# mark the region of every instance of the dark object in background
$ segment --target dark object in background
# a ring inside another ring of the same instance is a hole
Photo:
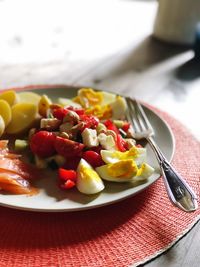
[[[194,47],[195,56],[195,60],[199,60],[200,62],[200,21],[197,25],[196,29],[196,33]]]

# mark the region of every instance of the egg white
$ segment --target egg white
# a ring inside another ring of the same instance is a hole
[[[137,165],[139,165],[143,163],[146,159],[146,148],[139,148],[135,147],[131,149],[136,149],[136,156],[133,156],[127,155],[127,157],[124,155],[128,154],[127,152],[113,151],[105,150],[101,150],[101,156],[104,162],[107,163],[115,163],[123,159],[133,159]]]
[[[138,168],[134,161],[131,159],[127,159],[129,160],[122,160],[112,164],[112,163],[101,166],[97,168],[96,169],[96,170],[102,178],[103,179],[110,181],[121,182],[126,182],[132,180],[132,177],[136,175],[138,171]]]
[[[106,164],[102,166],[96,168],[97,173],[99,174],[102,179],[109,181],[121,183],[120,182],[142,181],[146,180],[153,174],[154,170],[151,166],[146,163],[143,163],[139,169],[138,169],[136,174],[135,175],[130,173],[128,176],[122,176],[120,177],[112,176],[108,170],[109,166],[109,164]]]
[[[102,103],[100,104],[102,105],[106,105],[111,103],[115,101],[116,99],[116,95],[112,93],[102,91],[103,99]]]
[[[83,107],[79,104],[70,99],[66,98],[58,98],[58,104],[59,104],[65,107],[70,106],[74,107],[75,108],[81,108]]]
[[[91,165],[83,159],[81,159],[77,169],[77,180],[76,184],[77,188],[81,193],[88,194],[94,194],[98,193],[104,189],[105,188],[104,184],[102,180],[99,176],[97,172],[93,169]]]

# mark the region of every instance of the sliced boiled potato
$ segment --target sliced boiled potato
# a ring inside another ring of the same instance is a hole
[[[17,101],[20,103],[31,103],[37,105],[38,105],[39,101],[40,101],[41,97],[40,95],[32,92],[20,92],[22,93],[18,93],[19,100]]]
[[[0,114],[3,119],[5,123],[5,127],[7,127],[7,126],[10,122],[12,117],[11,110],[11,108],[7,101],[6,101],[2,99],[0,99]]]
[[[38,104],[39,113],[41,116],[46,117],[47,115],[48,109],[49,111],[50,106],[52,103],[51,99],[46,95],[42,95],[42,96]]]
[[[12,119],[6,130],[7,133],[10,134],[15,134],[20,133],[27,129],[27,128],[31,127],[37,116],[37,106],[33,104],[29,103],[19,103],[15,105],[14,105],[11,110],[12,112]]]
[[[0,99],[7,101],[10,106],[12,106],[18,102],[18,97],[17,93],[13,90],[9,90],[9,91],[4,92],[0,94]]]
[[[0,138],[2,136],[5,130],[5,124],[4,120],[0,114]]]

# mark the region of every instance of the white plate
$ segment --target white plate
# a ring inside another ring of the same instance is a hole
[[[106,182],[104,191],[99,194],[92,196],[88,196],[80,193],[75,189],[69,190],[65,192],[60,190],[57,185],[55,172],[50,171],[48,176],[37,182],[37,185],[40,189],[40,193],[34,196],[18,195],[12,195],[0,194],[0,205],[12,208],[35,211],[56,212],[77,211],[95,208],[117,202],[134,195],[148,187],[160,177],[158,165],[150,147],[147,144],[147,162],[151,165],[156,168],[155,173],[151,176],[147,182],[139,185],[134,185],[130,183],[112,183]],[[174,151],[174,140],[172,132],[167,124],[156,114],[149,109],[145,107],[145,110],[155,130],[155,138],[161,149],[165,154],[167,159],[171,161]],[[35,91],[40,94],[46,94],[56,100],[57,97],[71,97],[76,96],[77,88],[62,86],[59,87],[55,86],[51,88],[31,88],[31,91]]]

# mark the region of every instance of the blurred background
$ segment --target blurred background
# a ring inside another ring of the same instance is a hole
[[[184,44],[176,45],[169,42],[163,42],[152,37],[155,20],[158,9],[158,1],[138,0],[47,0],[0,0],[0,89],[35,84],[68,84],[90,86],[133,96],[156,106],[170,113],[189,127],[196,136],[200,136],[199,127],[195,122],[199,99],[199,79],[200,71],[198,62],[194,60],[194,52],[192,47]]]

